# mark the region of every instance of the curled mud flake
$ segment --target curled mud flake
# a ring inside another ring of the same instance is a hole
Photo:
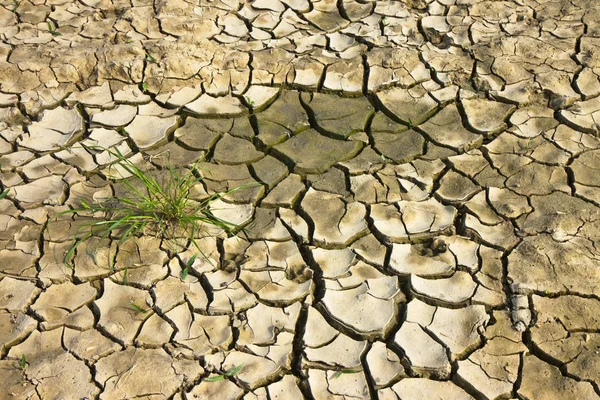
[[[447,378],[451,372],[451,365],[444,347],[430,336],[419,324],[411,322],[405,322],[395,336],[394,340],[404,351],[410,363],[412,370],[423,376],[432,376],[440,378]]]
[[[355,288],[346,288],[339,290],[327,289],[323,299],[323,305],[329,315],[334,319],[354,333],[366,337],[384,337],[394,324],[398,311],[398,303],[405,300],[399,289],[397,279],[393,277],[383,277],[375,279],[370,279]]]

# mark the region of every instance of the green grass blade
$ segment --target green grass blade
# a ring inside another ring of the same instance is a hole
[[[85,240],[86,240],[93,235],[90,232],[83,237],[79,239],[74,239],[74,243],[67,252],[64,257],[64,261],[65,265],[69,268],[74,269],[74,264],[70,264],[68,260],[73,256],[78,246]]]
[[[138,313],[145,313],[147,310],[139,306],[134,303],[130,303],[130,307]]]
[[[112,231],[117,229],[120,226],[127,223],[125,219],[123,218],[122,218],[115,221],[106,221],[109,222],[109,226],[106,228],[101,236],[101,240],[107,237]]]
[[[244,365],[243,363],[225,372],[225,375],[228,376],[232,376],[236,375],[243,367]]]
[[[195,254],[187,261],[186,266],[186,267],[190,267],[195,261],[198,255],[197,253]]]
[[[214,267],[215,266],[211,260],[200,248],[200,247],[195,240],[195,233],[192,233],[191,236],[191,241],[202,256],[210,265]],[[193,264],[193,260],[190,264],[190,261],[188,261],[189,266],[191,266]],[[193,232],[195,232],[195,227],[194,225]],[[195,262],[195,257],[194,260]]]
[[[187,266],[182,270],[181,275],[181,281],[185,281],[186,277],[187,278],[189,270]]]
[[[132,223],[130,227],[123,233],[121,238],[118,242],[118,246],[124,242],[131,237],[135,235],[134,234],[140,230],[140,223]]]

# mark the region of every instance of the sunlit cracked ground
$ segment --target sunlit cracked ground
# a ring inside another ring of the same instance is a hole
[[[438,0],[371,1],[323,0],[189,1],[0,0],[0,179],[9,196],[0,201],[0,397],[8,399],[378,399],[598,399],[600,392],[600,8],[596,0],[516,1]],[[119,193],[120,170],[109,164],[115,160],[93,146],[118,149],[141,168],[156,171],[171,162],[184,168],[198,161],[203,179],[189,196],[196,199],[247,184],[213,206],[217,215],[246,228],[235,237],[220,235],[199,240],[208,259],[197,258],[182,282],[182,269],[194,255],[194,248],[174,254],[159,238],[144,236],[117,246],[117,240],[92,238],[76,249],[73,271],[62,262],[82,221],[59,212]]]

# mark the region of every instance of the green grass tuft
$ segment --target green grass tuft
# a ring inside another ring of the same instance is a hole
[[[143,171],[126,158],[118,149],[113,150],[95,146],[91,149],[109,152],[116,160],[115,165],[131,176],[120,180],[125,187],[126,194],[91,204],[81,200],[81,207],[65,211],[60,214],[76,214],[80,216],[93,216],[95,221],[85,225],[73,240],[73,244],[65,255],[64,261],[67,266],[74,268],[69,262],[79,245],[94,235],[104,238],[110,236],[119,239],[117,244],[121,244],[131,238],[143,234],[167,239],[167,246],[172,240],[184,239],[194,245],[200,254],[204,256],[195,239],[210,234],[210,229],[217,228],[230,234],[238,229],[237,225],[224,221],[213,214],[210,207],[213,202],[243,187],[237,187],[227,192],[214,194],[203,200],[197,201],[189,199],[190,190],[202,179],[195,175],[196,163],[190,170],[173,167],[169,161],[165,176],[160,180],[154,175]],[[187,276],[187,270],[191,263],[187,264],[184,272]],[[97,218],[98,214],[105,218]]]
[[[244,365],[243,363],[226,371],[224,373],[218,374],[214,376],[208,377],[204,379],[207,382],[216,382],[224,379],[227,377],[231,377],[235,376],[243,367]]]

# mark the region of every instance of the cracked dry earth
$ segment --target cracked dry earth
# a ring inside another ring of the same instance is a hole
[[[600,38],[600,7],[596,0],[472,0],[338,1],[276,0],[234,1],[0,0],[0,179],[9,195],[0,201],[0,397],[4,399],[382,399],[596,399],[600,397]],[[186,167],[201,159],[199,173],[205,177],[190,194],[193,199],[251,183],[213,206],[217,215],[246,228],[234,237],[221,234],[199,240],[208,259],[196,259],[182,282],[182,269],[194,254],[192,247],[173,255],[160,239],[144,235],[119,246],[116,239],[93,237],[78,247],[71,270],[62,261],[83,221],[59,212],[118,194],[122,172],[108,153],[93,148],[97,145],[119,150],[143,169],[156,170],[171,162]]]

